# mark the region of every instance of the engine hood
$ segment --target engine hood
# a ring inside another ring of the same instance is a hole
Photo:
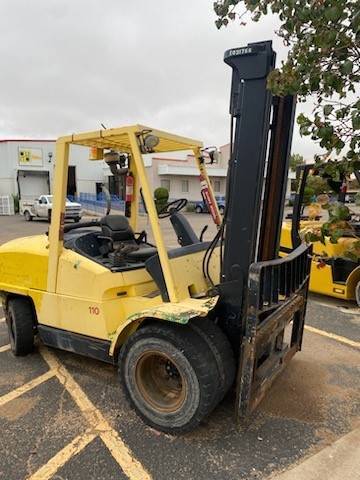
[[[20,238],[10,241],[0,246],[0,291],[12,292],[26,295],[28,288],[45,291],[47,284],[48,258],[48,239],[45,234],[35,236]]]
[[[47,255],[48,249],[48,236],[44,234],[33,236],[23,237],[12,240],[0,245],[0,255],[4,253],[22,253],[43,254]]]

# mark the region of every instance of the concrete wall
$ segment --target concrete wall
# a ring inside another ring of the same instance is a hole
[[[96,193],[96,182],[101,183],[105,181],[104,169],[106,165],[104,161],[89,161],[89,148],[75,145],[72,145],[70,149],[69,158],[69,166],[76,166],[77,192],[90,193]]]
[[[10,195],[15,192],[16,184],[11,166],[8,162],[8,143],[0,143],[0,163],[1,167],[0,172],[0,195]]]
[[[180,198],[185,198],[191,201],[201,201],[199,174],[195,160],[191,152],[175,152],[162,155],[156,154],[151,157],[151,166],[147,167],[148,178],[153,190],[158,187],[167,185],[164,184],[170,182],[169,196],[173,199]],[[224,157],[220,157],[219,162],[212,165],[207,165],[207,170],[211,181],[214,186],[218,187],[214,193],[218,196],[224,196],[226,187],[226,174],[228,158]],[[188,181],[188,192],[183,191],[183,181]]]
[[[15,141],[4,141],[0,142],[0,195],[5,195],[18,194],[17,175],[18,170],[29,171],[48,172],[50,180],[50,188],[52,192],[52,187],[56,158],[55,141],[35,141],[17,140]],[[77,193],[96,193],[96,183],[104,182],[104,175],[103,168],[105,164],[101,161],[95,162],[89,162],[89,148],[78,146],[70,146],[69,165],[76,167]],[[28,149],[33,151],[36,150],[41,154],[41,160],[26,164],[20,163],[19,158],[19,149],[24,150]]]

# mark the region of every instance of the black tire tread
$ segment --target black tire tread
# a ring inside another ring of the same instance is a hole
[[[189,324],[191,328],[207,342],[214,355],[217,364],[220,381],[220,387],[218,390],[218,397],[216,400],[216,405],[222,400],[233,384],[235,377],[236,369],[234,355],[230,342],[222,330],[211,320],[207,317],[198,317],[191,320]]]
[[[165,322],[153,322],[139,329],[128,339],[120,350],[119,361],[119,371],[122,382],[125,387],[126,396],[131,405],[142,419],[148,424],[157,429],[170,433],[185,433],[197,427],[205,417],[209,415],[216,405],[214,401],[218,396],[219,380],[218,374],[214,357],[206,342],[200,338],[196,332],[186,325],[178,325]],[[170,342],[182,351],[190,362],[196,373],[200,385],[201,393],[201,402],[196,412],[189,423],[181,427],[163,427],[155,424],[146,417],[133,403],[124,381],[124,373],[122,368],[125,363],[124,359],[131,346],[139,339],[146,337],[154,337],[163,339]]]
[[[34,312],[31,303],[25,298],[16,297],[9,300],[7,308],[12,311],[12,315],[15,323],[16,323],[16,331],[14,340],[15,344],[13,350],[14,355],[19,356],[24,356],[32,352],[34,347]]]

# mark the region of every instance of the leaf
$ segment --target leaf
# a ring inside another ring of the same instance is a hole
[[[331,105],[328,104],[323,107],[323,111],[325,116],[329,116],[334,109],[334,107],[335,106]]]
[[[331,136],[333,132],[333,127],[330,125],[326,125],[328,126],[324,126],[318,129],[318,134],[319,138],[326,139],[330,139]]]
[[[353,115],[352,118],[352,126],[354,130],[359,130],[360,128],[360,114],[356,115]]]
[[[337,230],[332,231],[330,237],[330,242],[334,244],[338,243],[339,238],[340,238],[344,235],[344,231],[340,229],[335,229]]]
[[[341,66],[340,68],[341,72],[345,75],[350,75],[348,74],[352,73],[353,67],[353,62],[349,60],[346,60]]]
[[[337,5],[330,8],[326,8],[325,11],[325,18],[329,21],[335,22],[336,21],[341,18],[342,10],[341,5]]]

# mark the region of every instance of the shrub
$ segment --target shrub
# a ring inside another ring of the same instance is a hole
[[[167,189],[163,187],[157,187],[154,192],[154,196],[156,208],[158,213],[165,207],[168,202],[169,197],[169,193]]]
[[[19,207],[19,195],[14,195],[13,193],[12,198],[13,196],[14,210],[15,214],[19,213],[20,208]]]

